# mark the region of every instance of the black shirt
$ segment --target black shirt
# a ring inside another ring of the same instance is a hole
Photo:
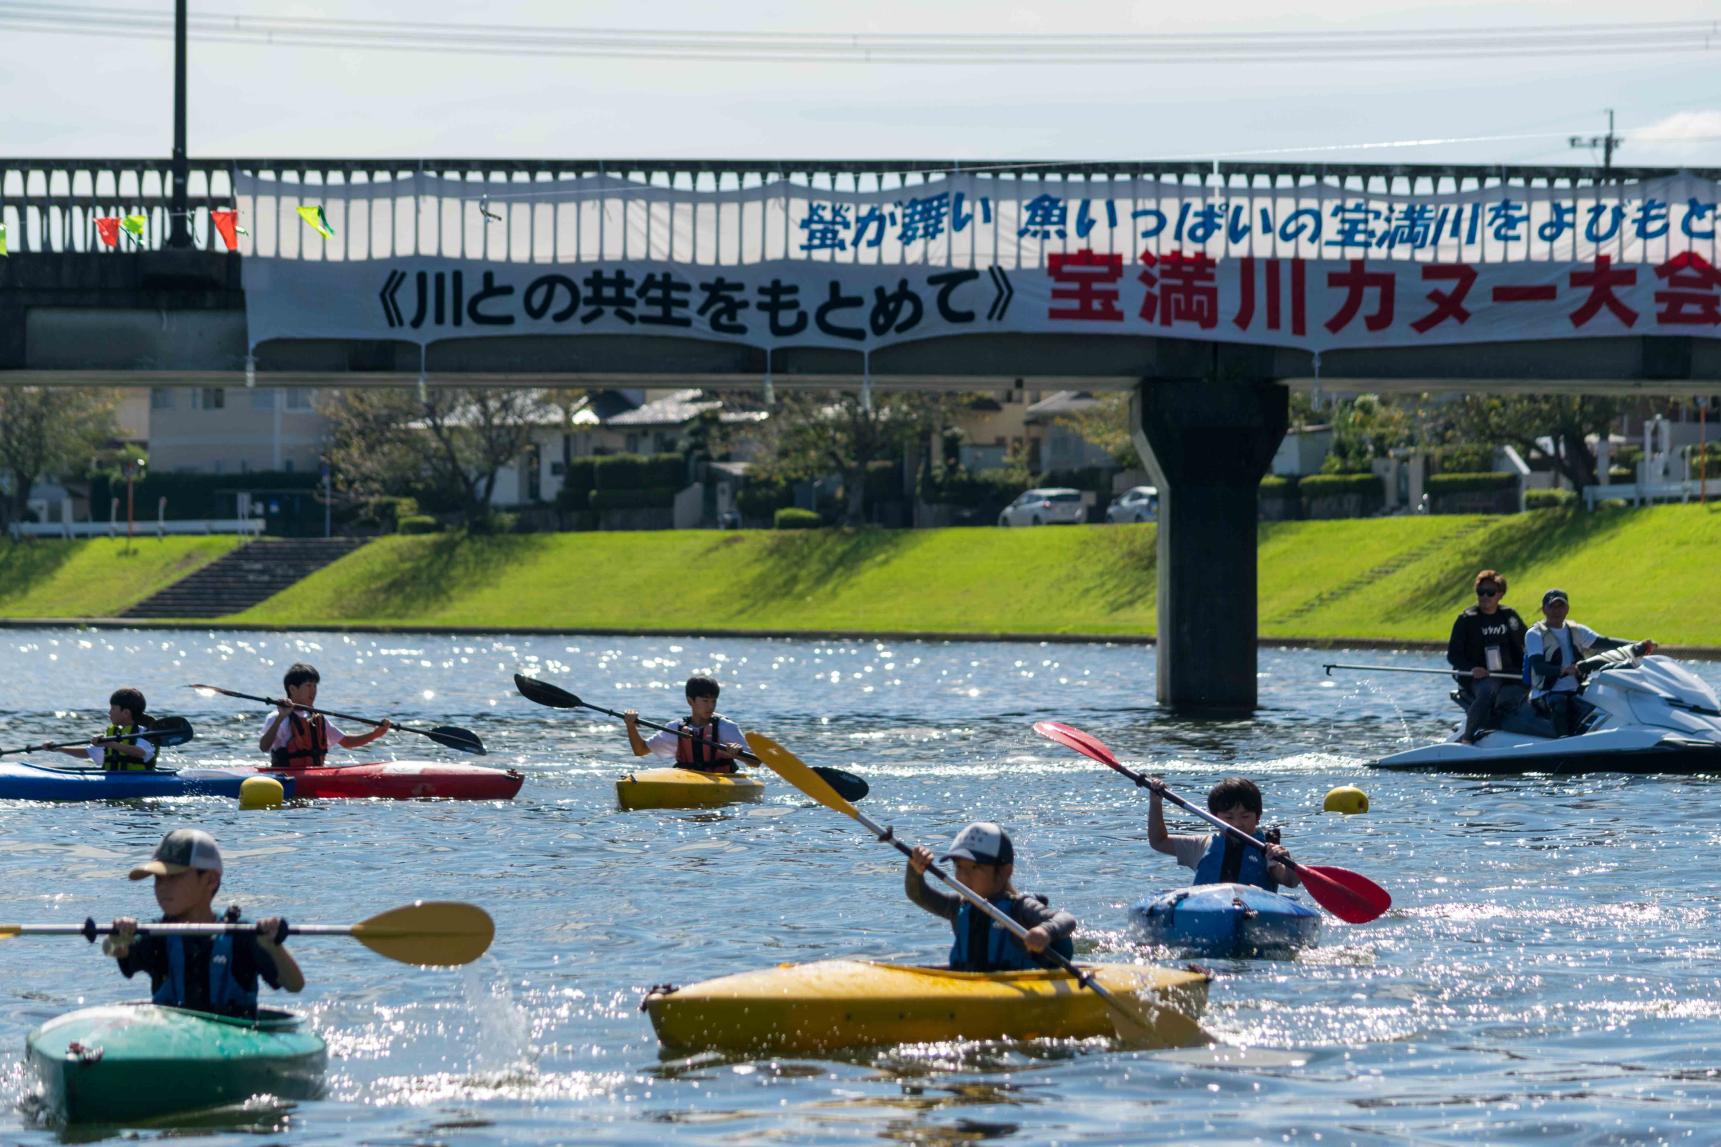
[[[1488,667],[1487,650],[1490,646],[1499,647],[1500,672],[1521,673],[1526,626],[1514,609],[1501,605],[1492,616],[1485,614],[1474,604],[1462,612],[1454,622],[1447,652],[1447,659],[1454,669],[1467,672],[1477,667]]]
[[[209,984],[213,937],[189,936],[180,938],[185,947],[185,999],[176,1006],[211,1012]],[[247,992],[256,992],[260,978],[272,988],[280,988],[278,971],[272,957],[263,952],[254,933],[233,934],[232,974]],[[127,956],[118,958],[119,969],[128,979],[141,970],[150,976],[152,994],[169,978],[169,960],[166,944],[168,937],[146,935],[135,936]]]

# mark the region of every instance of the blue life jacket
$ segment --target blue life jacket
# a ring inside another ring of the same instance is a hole
[[[1215,832],[1211,837],[1194,871],[1193,885],[1237,883],[1253,885],[1276,892],[1280,885],[1268,875],[1268,862],[1263,850],[1233,841],[1228,833]],[[1265,839],[1258,832],[1255,839]]]
[[[970,937],[973,933],[976,908],[964,899],[953,923],[955,937],[948,963],[952,970],[985,972],[1002,971],[1039,970],[1049,966],[1032,955],[1017,938],[989,917],[985,953],[971,952]],[[1012,911],[1016,898],[1007,893],[1002,893],[989,901],[1008,917],[1014,918]],[[1073,942],[1066,936],[1055,941],[1049,948],[1069,958],[1074,958]]]
[[[240,983],[233,971],[235,940],[234,933],[224,933],[212,937],[209,967],[209,1011],[218,1014],[250,1017],[256,1014],[258,996],[255,987],[246,990]],[[160,1006],[187,1007],[185,943],[188,937],[169,935],[162,937],[168,960],[168,974],[152,995],[152,1002]]]

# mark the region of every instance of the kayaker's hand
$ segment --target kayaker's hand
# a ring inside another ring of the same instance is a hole
[[[741,743],[725,743],[721,746],[724,752],[728,753],[732,757],[738,758],[747,751]]]
[[[1153,801],[1159,801],[1162,797],[1165,790],[1164,782],[1158,777],[1149,777],[1147,783],[1147,787],[1150,792],[1150,799]]]
[[[908,860],[909,867],[917,875],[924,875],[935,859],[931,850],[924,846],[916,846],[912,851]]]
[[[394,727],[391,721],[387,719],[383,719],[376,727],[376,735],[379,737],[386,734],[391,731]]]
[[[110,934],[104,938],[102,947],[104,954],[119,959],[128,955],[136,934],[137,920],[123,917],[112,920]]]
[[[290,716],[295,706],[289,700],[279,700],[275,702],[278,714],[278,716],[284,719]]]
[[[1264,852],[1269,865],[1283,863],[1289,856],[1288,849],[1278,844],[1266,844]]]
[[[261,919],[257,922],[258,942],[260,947],[272,954],[281,948],[276,939],[283,921],[281,917],[274,916]]]
[[[1476,680],[1480,680],[1488,678],[1490,673],[1486,666],[1475,666],[1471,671],[1472,678]]]
[[[1045,927],[1041,925],[1028,930],[1024,938],[1024,945],[1030,953],[1039,954],[1045,951],[1051,942],[1051,938]]]
[[[1566,666],[1562,669],[1560,675],[1562,676],[1575,678],[1580,676],[1580,669],[1576,663]]]
[[[634,710],[630,709],[623,712],[622,716],[627,729],[631,732],[637,732],[638,713]]]

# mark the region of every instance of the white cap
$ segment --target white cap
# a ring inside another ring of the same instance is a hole
[[[940,860],[964,859],[984,864],[1013,864],[1013,846],[1008,836],[998,824],[990,822],[973,822],[960,832]]]

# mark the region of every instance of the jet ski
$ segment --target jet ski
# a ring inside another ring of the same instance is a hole
[[[1377,768],[1405,770],[1440,770],[1470,774],[1505,774],[1602,772],[1677,774],[1721,773],[1721,702],[1712,688],[1680,663],[1660,655],[1644,657],[1626,647],[1598,654],[1578,663],[1585,682],[1580,698],[1579,733],[1557,737],[1552,722],[1526,702],[1507,715],[1497,728],[1486,730],[1470,744],[1459,744],[1462,722],[1446,742],[1393,754],[1370,763]],[[1463,694],[1454,691],[1453,698],[1464,708]]]

